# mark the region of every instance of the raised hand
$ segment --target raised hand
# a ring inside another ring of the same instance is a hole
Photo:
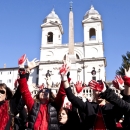
[[[84,87],[83,85],[82,87],[82,82],[78,82],[80,81],[76,82],[76,84],[74,84],[75,88],[77,93],[80,93]]]
[[[68,73],[70,69],[71,63],[68,57],[67,56],[65,61],[63,61],[63,65],[59,68],[59,74],[61,75],[62,79],[63,80],[65,80],[63,81],[67,80],[67,73]]]
[[[123,90],[124,90],[124,81],[120,75],[117,75],[113,81],[112,80],[113,85],[116,89]]]
[[[125,76],[130,78],[130,66],[127,72],[126,68],[125,70],[124,68],[125,72]]]
[[[39,86],[39,90],[41,90],[45,87],[44,84],[43,84]]]
[[[91,80],[88,85],[88,87],[89,85],[91,89],[101,92],[104,92],[106,89],[106,87],[104,83],[102,82],[99,83],[94,80]]]
[[[30,70],[34,68],[39,65],[39,59],[38,61],[35,57],[32,61],[29,61],[27,58],[27,63],[28,67]]]
[[[22,55],[18,60],[18,62],[19,68],[24,68],[24,65],[26,61],[26,54]]]
[[[67,97],[64,98],[63,106],[61,107],[66,108],[71,110],[72,109],[72,105],[70,101],[69,101]]]
[[[126,86],[130,87],[130,66],[127,72],[126,68],[125,70],[124,68],[125,72],[125,76],[123,77],[124,83]]]

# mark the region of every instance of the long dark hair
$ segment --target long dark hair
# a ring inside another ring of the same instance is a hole
[[[11,89],[8,87],[7,86],[5,83],[0,83],[0,88],[4,88],[6,91],[6,100],[10,100],[11,99],[13,95]]]
[[[62,107],[60,110],[58,115],[64,110],[68,116],[69,110],[66,108]]]

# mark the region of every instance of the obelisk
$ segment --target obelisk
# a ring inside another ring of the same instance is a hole
[[[70,2],[70,6],[69,19],[69,47],[68,45],[69,49],[69,57],[71,61],[71,63],[75,63],[75,59],[74,48],[74,24],[73,15],[72,6],[72,2]]]

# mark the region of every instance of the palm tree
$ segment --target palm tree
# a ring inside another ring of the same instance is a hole
[[[122,55],[122,64],[120,68],[119,66],[119,70],[116,71],[116,74],[119,75],[124,76],[125,74],[124,68],[125,70],[126,68],[127,72],[130,66],[130,52],[129,51],[125,54],[127,55]]]

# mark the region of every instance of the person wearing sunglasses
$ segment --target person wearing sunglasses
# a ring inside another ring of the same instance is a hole
[[[16,90],[14,94],[12,92],[10,88],[4,83],[0,83],[0,130],[11,130],[9,129],[21,130],[17,127],[19,127],[17,123],[16,122],[16,116],[17,114],[22,112],[24,109],[25,104],[24,103],[21,97],[21,94],[19,89],[19,85],[18,85]],[[22,127],[20,128],[24,128],[24,126],[25,122],[23,122],[26,117],[27,119],[27,116],[24,116],[24,119],[22,115],[22,117],[22,122],[21,120]],[[25,77],[27,81],[29,77],[29,73],[27,72],[26,71],[25,76]],[[27,114],[25,113],[24,113],[25,115]]]
[[[3,130],[8,127],[7,126],[9,120],[9,116],[8,112],[9,108],[9,101],[8,100],[12,97],[12,93],[10,89],[5,85],[7,84],[1,83],[0,86],[0,126],[1,130]]]
[[[13,120],[15,116],[16,116],[18,112],[17,109],[19,102],[21,98],[21,95],[19,90],[18,88],[13,96],[12,92],[9,87],[6,87],[8,86],[4,83],[0,83],[0,129],[3,130],[10,130],[12,127],[12,129],[14,128],[14,124]]]
[[[36,99],[33,99],[29,90],[28,87],[27,81],[25,75],[25,71],[24,64],[25,64],[22,59],[25,59],[25,57],[23,58],[21,58],[21,62],[19,68],[19,73],[20,79],[18,79],[19,86],[22,97],[27,107],[28,111],[28,128],[26,129],[39,130],[51,130],[56,129],[54,130],[59,130],[58,123],[57,114],[56,105],[53,99],[53,96],[51,90],[50,90],[52,83],[49,76],[46,77],[47,87],[40,90],[39,91],[36,96]],[[29,68],[33,64],[28,64]]]
[[[28,88],[28,85],[24,74],[20,74],[19,85],[20,85],[20,89],[22,96],[23,99],[27,107],[28,111],[28,129],[39,130],[45,130],[52,129],[59,130],[58,124],[57,113],[56,107],[54,101],[53,103],[51,99],[53,98],[52,95],[51,90],[47,88],[44,88],[39,91],[36,96],[36,99],[33,99],[30,92]]]

